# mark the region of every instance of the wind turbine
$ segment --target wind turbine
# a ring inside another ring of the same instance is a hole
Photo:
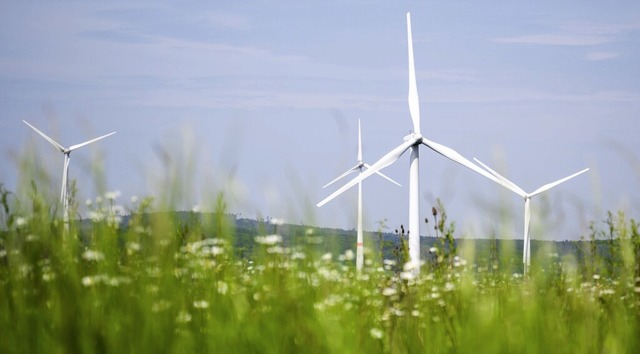
[[[116,133],[116,131],[85,142],[71,146],[67,148],[64,147],[24,120],[22,121],[35,131],[50,143],[57,149],[64,154],[64,160],[61,192],[60,201],[63,206],[63,217],[66,222],[68,219],[68,209],[69,205],[68,194],[68,173],[70,161],[70,156],[71,152],[82,147],[107,137]]]
[[[411,150],[410,162],[409,203],[409,245],[410,261],[415,273],[419,273],[420,259],[420,233],[419,200],[420,193],[419,184],[419,147],[423,144],[438,153],[481,174],[486,177],[500,183],[498,179],[470,161],[452,149],[432,141],[421,135],[420,123],[419,100],[416,79],[413,50],[410,13],[407,13],[408,56],[409,64],[409,84],[408,103],[413,125],[413,132],[404,137],[404,143],[395,148],[381,158],[368,169],[316,205],[321,206],[369,176],[390,165],[400,158],[405,151]]]
[[[488,171],[500,180],[499,184],[512,191],[524,198],[524,238],[523,255],[524,273],[526,274],[530,265],[530,217],[530,204],[531,198],[581,174],[588,171],[589,168],[584,169],[576,173],[551,183],[546,184],[532,192],[528,193],[512,182],[474,157],[474,160],[484,167]]]
[[[362,269],[364,257],[363,252],[363,237],[362,214],[362,181],[358,181],[358,202],[357,227],[356,268],[358,272]],[[361,126],[360,120],[358,120],[358,147],[357,164],[338,177],[322,187],[324,188],[358,170],[359,175],[362,174],[364,168],[370,169],[372,167],[364,162],[362,156],[362,149]],[[375,172],[379,175],[400,187],[400,184],[380,172]]]

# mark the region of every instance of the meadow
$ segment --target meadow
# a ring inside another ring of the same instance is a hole
[[[266,225],[250,237],[251,247],[237,247],[235,225],[230,223],[223,194],[214,201],[215,212],[181,219],[173,213],[154,213],[153,199],[132,200],[128,206],[119,206],[115,192],[88,202],[90,220],[72,219],[68,226],[57,216],[57,203],[45,199],[34,185],[24,198],[1,187],[0,236],[0,353],[176,353],[201,352],[252,353],[466,353],[538,353],[543,352],[640,353],[640,237],[637,223],[621,213],[609,213],[606,223],[596,225],[575,256],[549,257],[550,249],[534,251],[533,267],[526,277],[512,260],[519,256],[513,248],[501,247],[484,254],[470,246],[452,247],[454,224],[443,218],[439,224],[442,244],[431,248],[419,275],[404,266],[406,250],[401,242],[387,255],[368,247],[364,270],[356,273],[353,250],[320,246],[329,238],[312,228],[275,232]]]

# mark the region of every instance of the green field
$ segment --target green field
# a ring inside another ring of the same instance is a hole
[[[400,242],[385,252],[369,247],[363,272],[355,272],[353,251],[331,244],[331,237],[316,229],[289,229],[273,234],[266,224],[253,235],[242,234],[244,246],[237,243],[240,232],[229,220],[223,196],[217,198],[215,212],[197,217],[176,217],[176,213],[155,213],[149,198],[118,209],[109,195],[92,205],[91,221],[72,221],[68,227],[56,216],[56,203],[43,199],[34,188],[29,196],[21,197],[2,189],[0,220],[0,353],[174,353],[209,352],[224,353],[526,353],[640,353],[640,237],[637,223],[621,214],[609,214],[604,230],[595,229],[574,253],[549,258],[549,249],[537,251],[530,274],[523,276],[510,260],[520,258],[514,247],[497,247],[487,252],[478,252],[470,241],[457,248],[443,246],[454,230],[442,223],[442,242],[426,261],[419,276],[403,267],[404,251]],[[126,226],[120,218],[126,214]]]

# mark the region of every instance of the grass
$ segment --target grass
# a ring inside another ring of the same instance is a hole
[[[32,185],[31,192],[19,197],[0,187],[0,353],[175,353],[198,352],[257,353],[417,353],[538,353],[543,352],[640,353],[640,240],[637,223],[620,214],[609,214],[603,230],[594,225],[577,258],[537,258],[529,276],[513,273],[513,267],[498,260],[514,257],[512,248],[492,252],[484,258],[475,258],[473,250],[457,249],[453,240],[453,223],[447,224],[443,205],[439,204],[438,229],[444,240],[417,275],[401,266],[407,250],[399,249],[394,259],[380,260],[375,250],[369,250],[363,272],[356,272],[351,249],[339,254],[318,252],[317,242],[324,236],[311,230],[291,240],[290,235],[257,235],[249,252],[239,252],[234,245],[236,232],[226,216],[225,198],[221,195],[214,202],[216,211],[204,218],[178,219],[171,213],[153,213],[152,200],[144,199],[125,207],[116,205],[117,195],[111,193],[91,203],[91,223],[88,227],[73,219],[68,230],[56,214],[55,202],[45,200]],[[131,215],[125,228],[121,223],[123,214]]]

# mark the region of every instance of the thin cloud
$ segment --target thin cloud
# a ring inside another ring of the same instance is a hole
[[[510,44],[533,44],[540,45],[563,46],[591,46],[613,42],[617,40],[607,36],[595,35],[569,34],[540,34],[536,35],[530,35],[492,39],[494,42]]]
[[[560,26],[561,29],[572,33],[577,33],[599,35],[608,35],[621,34],[638,30],[640,30],[640,22],[632,23],[619,23],[605,24],[582,22],[568,22]]]
[[[579,22],[569,22],[557,25],[555,30],[551,30],[550,33],[525,35],[519,36],[495,38],[492,41],[499,43],[514,44],[528,44],[558,46],[591,46],[620,41],[622,36],[627,33],[640,30],[640,23],[618,23],[610,24]]]
[[[460,92],[454,93],[441,94],[436,93],[430,97],[429,102],[436,102],[459,103],[486,103],[509,102],[572,102],[576,103],[585,102],[636,102],[640,100],[640,96],[637,92],[621,91],[601,91],[585,94],[555,94],[547,92],[534,91],[530,90],[485,90],[487,89],[461,93]]]
[[[586,60],[591,61],[601,61],[613,59],[619,57],[620,55],[619,53],[611,52],[604,52],[598,51],[600,52],[594,52],[588,53],[585,57]]]
[[[132,33],[128,33],[120,30],[97,30],[95,31],[87,31],[79,33],[79,36],[82,37],[96,40],[113,42],[120,43],[132,43],[136,44],[143,43],[150,43],[153,41],[148,37]]]

